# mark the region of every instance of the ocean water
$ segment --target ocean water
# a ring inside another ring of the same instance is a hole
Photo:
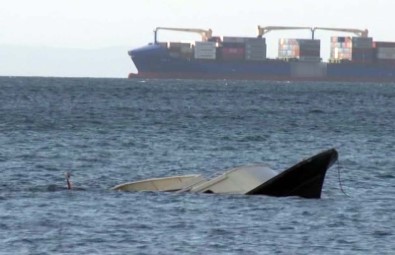
[[[0,77],[0,254],[395,254],[395,84],[309,83],[229,81],[91,79]],[[114,185],[139,179],[182,174],[200,173],[208,176],[234,166],[256,163],[266,163],[274,169],[281,171],[303,159],[328,148],[337,148],[340,161],[327,172],[321,199],[304,199],[296,197],[278,198],[259,196],[161,193],[149,192],[125,193],[110,190]],[[71,171],[73,184],[81,189],[66,190],[65,171]]]

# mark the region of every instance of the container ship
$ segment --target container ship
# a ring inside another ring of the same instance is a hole
[[[395,82],[395,42],[375,41],[367,35],[369,30],[340,28],[312,27],[258,26],[258,35],[251,37],[225,36],[214,36],[211,29],[157,27],[154,31],[154,42],[128,52],[139,73],[130,73],[128,78],[187,79],[269,80],[276,81],[331,81],[354,82]],[[306,29],[311,31],[311,38],[305,39],[294,39],[284,38],[278,40],[278,58],[267,58],[266,33],[275,30],[295,30],[298,29]],[[165,30],[196,33],[201,35],[202,40],[191,42],[164,42],[158,41],[158,34],[159,30]],[[321,30],[351,33],[353,36],[330,36],[330,57],[328,61],[322,61],[321,54],[321,41],[314,38],[316,30]]]

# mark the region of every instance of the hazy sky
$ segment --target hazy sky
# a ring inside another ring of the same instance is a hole
[[[0,0],[0,75],[74,76],[121,77],[126,77],[127,73],[136,70],[127,54],[128,49],[144,45],[153,40],[153,29],[158,26],[202,28],[211,28],[215,35],[244,36],[257,36],[257,25],[265,26],[273,25],[343,27],[369,29],[370,34],[375,40],[386,41],[395,41],[395,31],[393,27],[395,10],[395,0],[379,0],[371,1],[365,0],[288,0],[275,1],[253,0],[236,1],[224,0],[111,0]],[[267,33],[268,56],[275,57],[277,53],[278,38],[306,38],[310,36],[308,32],[278,32]],[[200,36],[192,34],[162,32],[158,38],[162,40],[198,40]],[[329,53],[329,38],[335,32],[317,32],[316,37],[322,40],[322,57],[327,60]]]

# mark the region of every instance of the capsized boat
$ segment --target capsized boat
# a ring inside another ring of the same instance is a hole
[[[264,195],[280,197],[291,196],[298,196],[306,198],[320,198],[325,177],[327,170],[338,160],[338,153],[334,148],[321,152],[309,158],[305,159],[285,170],[279,173],[266,166],[261,164],[241,166],[230,169],[219,175],[212,178],[206,178],[200,175],[190,175],[156,178],[120,184],[112,188],[113,190],[124,191],[156,191],[179,192],[191,192],[204,193],[227,194]]]

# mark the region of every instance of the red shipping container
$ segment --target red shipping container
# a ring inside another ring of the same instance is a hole
[[[225,47],[221,49],[221,55],[222,59],[227,60],[240,60],[244,59],[245,55],[245,49],[243,48],[229,48]]]

